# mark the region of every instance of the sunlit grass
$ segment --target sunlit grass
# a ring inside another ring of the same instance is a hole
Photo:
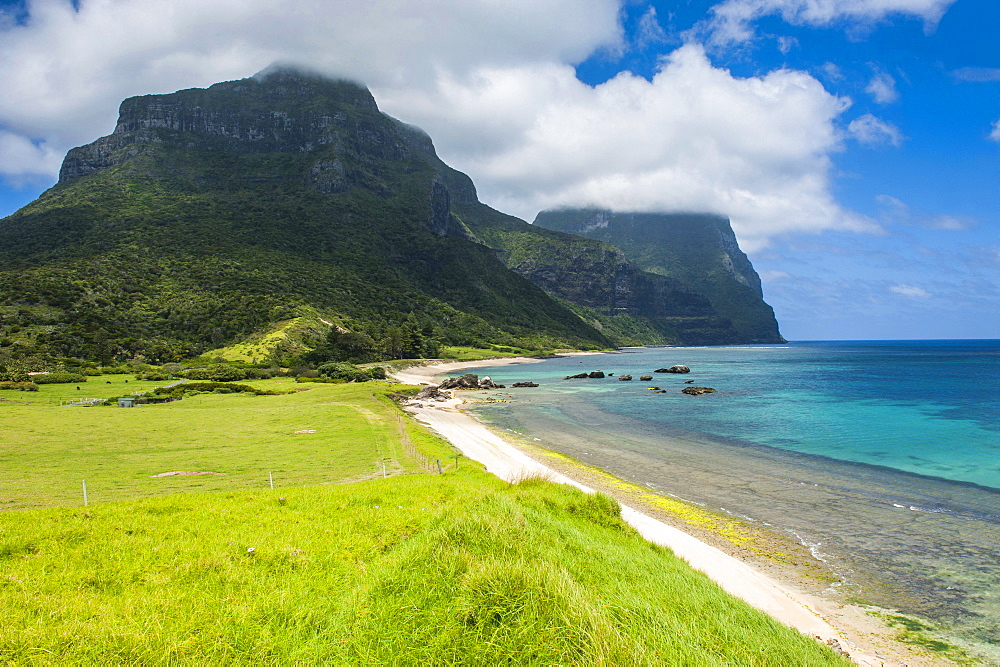
[[[60,407],[42,402],[27,405],[5,404],[0,407],[4,425],[0,432],[0,509],[83,504],[82,485],[86,479],[89,503],[102,502],[195,490],[216,490],[230,488],[269,488],[271,481],[280,486],[336,482],[382,474],[383,462],[388,475],[420,469],[401,446],[404,431],[415,430],[380,395],[390,387],[383,384],[303,385],[281,378],[250,383],[257,387],[294,392],[275,396],[192,394],[177,402],[126,409],[114,407]],[[180,477],[152,477],[165,472],[203,472],[220,474]],[[94,384],[115,396],[126,386],[121,378],[114,385]],[[66,385],[44,385],[39,394],[69,393]],[[128,382],[128,387],[158,386],[164,384]]]
[[[336,486],[179,495],[83,508],[0,513],[0,661],[33,663],[366,664],[720,664],[765,665],[844,664],[831,651],[731,597],[663,549],[648,544],[620,522],[614,501],[538,480],[511,486],[468,466],[442,476],[417,475]]]

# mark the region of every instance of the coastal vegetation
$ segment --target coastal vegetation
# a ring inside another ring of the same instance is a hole
[[[17,480],[3,491],[0,521],[0,659],[6,662],[279,662],[499,664],[847,664],[830,649],[787,628],[736,599],[661,548],[646,543],[620,519],[616,501],[536,479],[510,484],[500,481],[401,414],[386,395],[406,390],[388,383],[311,384],[309,390],[271,395],[198,393],[173,403],[137,408],[59,408],[35,395],[25,403],[5,401],[0,450]],[[249,382],[259,390],[281,392],[303,388],[284,377]],[[90,380],[97,393],[153,384],[118,375],[118,385]],[[79,477],[86,473],[91,505],[83,506]],[[45,385],[36,393],[67,392],[69,385]],[[225,474],[150,476],[175,471]]]

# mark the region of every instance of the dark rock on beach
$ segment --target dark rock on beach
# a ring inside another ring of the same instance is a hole
[[[453,389],[498,389],[505,388],[505,386],[494,382],[488,377],[484,377],[481,381],[477,374],[466,374],[457,378],[447,378],[437,387],[442,390]]]

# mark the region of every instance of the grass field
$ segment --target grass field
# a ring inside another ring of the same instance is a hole
[[[4,508],[0,518],[0,662],[15,664],[348,664],[805,665],[848,664],[830,650],[730,596],[664,549],[648,544],[620,520],[614,500],[537,480],[507,485],[468,460],[429,475],[421,463],[438,458],[450,463],[450,446],[406,418],[383,395],[393,388],[383,383],[308,386],[310,390],[275,396],[201,394],[170,404],[132,408],[59,408],[43,402],[0,405]],[[170,470],[227,472],[224,476],[152,478],[148,475]],[[86,475],[93,505],[81,507],[78,482]],[[284,379],[253,382],[269,389],[303,388]],[[403,473],[381,478],[381,460],[393,461],[390,472]],[[269,489],[267,471],[274,471],[277,488]],[[367,481],[328,484],[368,476]]]
[[[4,392],[15,396],[0,405],[0,510],[83,504],[82,485],[86,479],[89,502],[96,503],[196,490],[269,487],[272,478],[276,486],[328,483],[382,475],[383,461],[388,475],[420,470],[419,461],[403,451],[406,445],[429,436],[405,419],[381,396],[390,386],[385,384],[353,384],[349,385],[299,384],[284,378],[251,382],[252,386],[294,393],[275,396],[198,394],[173,403],[125,409],[114,407],[58,407],[59,400],[76,394],[75,385],[42,385],[40,392]],[[109,386],[102,378],[92,379],[94,396],[125,394],[125,388],[146,389],[166,383],[128,381],[121,376],[109,376],[116,379]],[[152,477],[163,472],[217,472],[221,474],[180,477]],[[448,461],[450,450],[442,449],[435,455]]]

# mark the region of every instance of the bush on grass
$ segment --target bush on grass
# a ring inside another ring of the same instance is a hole
[[[39,386],[33,382],[25,381],[18,382],[6,381],[0,381],[0,390],[39,391]]]
[[[87,377],[84,375],[67,371],[54,371],[49,373],[36,375],[32,376],[32,381],[36,384],[82,383],[87,381]]]

